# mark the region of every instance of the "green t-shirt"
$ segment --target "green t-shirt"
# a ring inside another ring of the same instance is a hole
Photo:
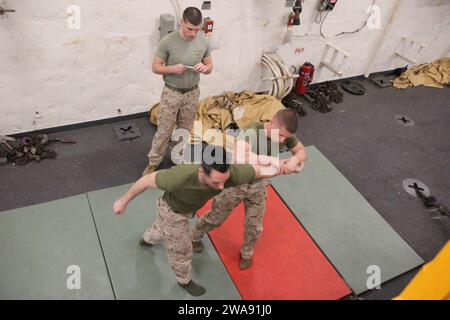
[[[182,38],[178,31],[176,31],[167,35],[160,40],[159,47],[155,55],[164,60],[166,66],[178,64],[180,63],[192,67],[201,62],[206,57],[210,56],[210,49],[209,44],[203,33],[200,32],[193,40],[189,41]],[[181,88],[192,88],[199,84],[200,74],[193,70],[188,69],[182,74],[168,74],[163,76],[164,82],[172,87]]]
[[[286,139],[281,143],[272,142],[270,138],[266,136],[264,129],[264,123],[260,122],[256,122],[245,127],[240,133],[238,137],[239,139],[243,139],[248,142],[251,146],[253,152],[257,154],[277,156],[279,154],[280,150],[286,147],[291,150],[300,142],[295,135]],[[272,147],[275,148],[271,155]]]
[[[156,175],[156,184],[158,188],[164,190],[163,198],[175,212],[184,213],[194,212],[201,208],[210,199],[219,194],[221,190],[216,190],[206,185],[200,183],[198,176],[200,165],[196,164],[180,164],[169,169],[159,170]],[[253,166],[244,164],[242,165],[232,165],[230,168],[230,177],[225,184],[225,188],[233,187],[241,184],[253,182],[257,178]]]

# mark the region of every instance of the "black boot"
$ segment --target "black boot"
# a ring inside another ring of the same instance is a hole
[[[186,284],[182,284],[178,283],[181,287],[187,291],[190,295],[195,296],[199,296],[203,295],[206,291],[206,289],[196,283],[192,280],[190,282]]]
[[[142,238],[139,242],[140,246],[145,247],[151,247],[154,245],[149,243],[148,243],[143,239]]]
[[[197,242],[192,241],[194,242],[192,242],[193,250],[194,252],[199,253],[203,251],[204,247],[204,246],[201,240]]]

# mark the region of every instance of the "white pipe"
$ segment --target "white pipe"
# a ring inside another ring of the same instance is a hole
[[[276,97],[281,100],[290,93],[294,85],[293,78],[298,77],[298,75],[293,76],[287,67],[276,54],[268,52],[263,54],[263,60],[265,64],[271,71],[274,76],[270,78],[266,78],[263,80],[269,79],[273,81],[276,85],[272,93],[272,95]]]
[[[261,64],[262,64],[271,71],[272,71],[270,66],[267,64],[265,59],[261,58]],[[272,85],[271,89],[269,93],[271,95],[273,95],[274,89],[275,81],[272,81],[271,84]],[[273,72],[272,73],[273,75]]]
[[[293,75],[289,69],[277,55],[271,52],[264,52],[261,59],[261,63],[269,69],[272,74],[272,77],[263,78],[263,80],[270,80],[272,83],[272,88],[270,94],[278,99],[282,99],[290,93],[294,86],[294,80],[292,80],[300,75]]]
[[[268,69],[271,70],[272,74],[273,74],[276,76],[278,76],[277,70],[275,68],[267,59],[268,58],[264,57],[262,59],[263,64],[265,64]],[[278,96],[279,86],[280,83],[279,80],[275,80],[277,81],[272,81],[272,86],[271,95],[275,96],[276,97]]]
[[[278,78],[283,76],[280,71],[276,64],[271,58],[268,54],[264,54],[262,58],[262,61],[266,63],[274,75],[274,76]],[[274,89],[273,96],[274,96],[278,98],[284,91],[284,81],[281,79],[278,79],[272,83],[276,83],[276,86],[274,86],[275,91]]]
[[[299,77],[298,73],[297,75],[284,76],[280,77],[270,77],[262,78],[262,80],[267,81],[272,81],[278,79],[292,79],[297,78]]]
[[[286,90],[285,81],[282,79],[278,79],[277,81],[279,84],[278,91],[278,95],[277,93],[276,97],[279,98],[283,95],[285,90]],[[270,53],[269,52],[268,57],[273,65],[275,66],[275,71],[276,69],[277,73],[276,75],[282,77],[283,75],[283,73],[277,62],[271,57]]]
[[[276,97],[280,99],[284,94],[286,89],[286,84],[284,79],[282,78],[285,76],[280,64],[278,60],[275,58],[273,54],[269,52],[267,55],[271,60],[276,67],[278,71],[281,76],[279,80],[283,84],[282,89]],[[277,80],[278,82],[278,79]]]
[[[291,74],[289,70],[285,64],[279,58],[279,57],[274,54],[270,54],[272,57],[278,64],[280,68],[283,72],[286,78],[285,85],[286,89],[284,93],[281,95],[281,99],[280,100],[282,99],[290,93],[293,87],[293,81],[291,77],[289,77]]]

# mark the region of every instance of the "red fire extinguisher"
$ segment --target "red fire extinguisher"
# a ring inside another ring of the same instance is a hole
[[[211,18],[207,17],[206,19],[205,17],[204,24],[204,30],[205,34],[207,34],[213,32],[213,28],[214,22]]]
[[[299,76],[299,77],[296,83],[296,93],[300,95],[306,93],[309,85],[312,82],[314,74],[315,68],[311,63],[307,62],[300,67]]]

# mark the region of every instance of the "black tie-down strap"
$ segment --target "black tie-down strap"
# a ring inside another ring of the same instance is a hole
[[[428,209],[436,208],[442,215],[450,216],[450,212],[448,208],[444,205],[440,204],[434,196],[428,196],[428,197],[424,194],[422,189],[416,184],[415,184],[411,186],[415,191],[418,196],[422,201],[425,207]]]

